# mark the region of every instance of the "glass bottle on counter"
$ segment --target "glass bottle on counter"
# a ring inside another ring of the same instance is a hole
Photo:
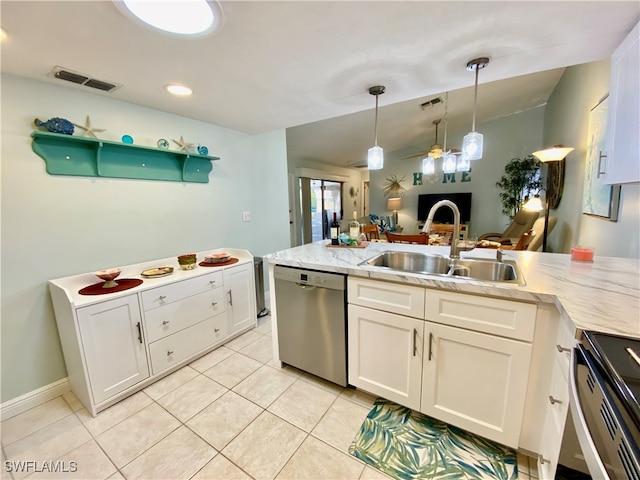
[[[358,241],[360,233],[360,225],[358,221],[357,220],[357,211],[353,211],[353,219],[349,224],[349,236],[351,240],[354,240]]]
[[[337,213],[333,211],[333,221],[331,224],[330,230],[331,238],[331,244],[336,246],[340,244],[338,238],[340,231],[340,225],[338,221],[337,220]]]

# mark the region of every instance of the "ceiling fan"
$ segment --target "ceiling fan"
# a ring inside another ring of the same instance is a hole
[[[432,122],[435,126],[435,139],[429,150],[425,150],[409,156],[403,157],[402,160],[406,160],[419,157],[425,157],[429,154],[431,154],[432,158],[437,159],[441,158],[443,153],[443,146],[438,143],[438,127],[442,120],[443,119],[437,119]],[[450,152],[455,154],[460,152],[460,150],[452,148],[449,148]]]

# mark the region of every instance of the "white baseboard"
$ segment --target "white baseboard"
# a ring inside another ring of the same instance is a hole
[[[66,377],[55,382],[0,404],[0,419],[3,421],[17,415],[66,393],[72,390],[68,377]]]

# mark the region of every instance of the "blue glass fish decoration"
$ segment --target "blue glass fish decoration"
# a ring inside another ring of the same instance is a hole
[[[36,118],[34,124],[38,127],[43,127],[50,131],[50,132],[62,134],[72,135],[74,131],[74,127],[71,122],[63,118],[58,117],[54,117],[44,122]]]

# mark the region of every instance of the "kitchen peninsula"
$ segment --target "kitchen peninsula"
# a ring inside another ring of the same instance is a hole
[[[640,272],[638,259],[596,257],[593,263],[574,262],[568,254],[509,251],[504,253],[504,260],[516,261],[526,284],[482,281],[452,276],[413,273],[361,264],[385,251],[422,253],[448,257],[450,248],[401,244],[371,243],[365,248],[326,248],[327,240],[268,254],[265,258],[269,264],[273,326],[274,358],[279,362],[277,288],[274,274],[277,265],[346,275],[347,281],[347,343],[348,381],[351,385],[514,448],[537,458],[540,478],[552,478],[559,460],[569,403],[569,376],[571,351],[585,329],[640,338]],[[463,258],[496,260],[496,250],[477,249],[462,254]],[[577,453],[575,444],[564,448]]]

